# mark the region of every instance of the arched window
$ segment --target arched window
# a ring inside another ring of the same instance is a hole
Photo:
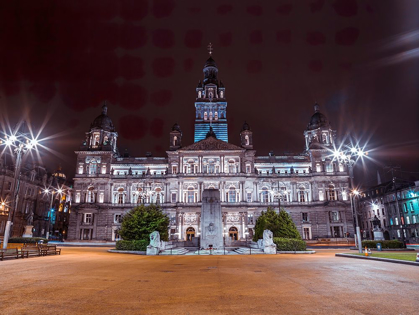
[[[92,159],[89,164],[89,174],[91,174],[92,175],[97,173],[97,164],[96,160]]]
[[[211,111],[209,114],[209,120],[212,120],[213,118],[213,114]]]
[[[319,192],[319,201],[324,201],[324,193],[321,189]]]
[[[160,204],[162,199],[162,192],[161,188],[157,187],[155,190],[156,196],[156,204]]]
[[[123,204],[125,200],[124,199],[124,190],[123,188],[119,188],[118,190],[117,197],[117,203],[119,204]]]
[[[299,202],[306,202],[306,194],[305,189],[304,187],[300,187],[298,192],[299,198]]]
[[[230,187],[228,194],[228,201],[232,203],[236,202],[236,191],[234,187]]]
[[[207,112],[204,112],[204,120],[207,120],[208,119],[208,115]]]
[[[348,201],[348,196],[346,190],[343,190],[342,193],[342,199],[346,201],[347,199]]]
[[[215,164],[214,160],[210,160],[208,163],[208,173],[215,173]]]
[[[218,112],[215,112],[214,115],[214,120],[218,120]]]
[[[342,163],[340,163],[339,166],[339,172],[344,172],[344,167]]]
[[[177,136],[174,136],[173,139],[173,146],[176,146],[177,144]]]
[[[93,188],[92,186],[88,188],[87,201],[89,203],[94,203],[95,201],[94,186]]]
[[[264,203],[268,203],[269,201],[269,192],[267,188],[265,187],[262,188],[261,197],[261,201]]]
[[[229,236],[231,240],[238,240],[238,229],[235,227],[231,227],[229,230]]]
[[[336,198],[336,194],[334,184],[333,186],[332,184],[328,186],[328,190],[329,198],[330,201],[334,201],[338,198]]]
[[[236,167],[235,162],[234,160],[230,160],[229,163],[229,173],[236,173]]]
[[[249,136],[247,135],[245,135],[245,145],[249,145]]]
[[[200,91],[198,91],[198,98],[201,98],[202,96],[202,92]]]
[[[220,91],[220,98],[224,98],[224,92],[222,91]]]

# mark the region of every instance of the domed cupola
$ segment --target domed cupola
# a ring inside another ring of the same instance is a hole
[[[217,80],[218,73],[218,69],[214,60],[211,55],[207,60],[203,69],[204,75],[204,82],[203,80],[204,85],[209,84],[207,83],[212,83],[218,86],[218,78]]]
[[[330,126],[328,121],[325,115],[319,112],[319,106],[316,102],[314,106],[315,112],[314,114],[313,114],[307,127],[307,130],[314,130],[323,127],[328,127]]]
[[[246,149],[252,150],[253,148],[253,133],[249,124],[245,121],[242,127],[242,129],[240,133],[241,146]]]
[[[106,131],[114,132],[115,128],[109,116],[107,116],[107,107],[106,102],[102,107],[102,111],[101,115],[97,116],[91,125],[91,130],[96,129],[100,129]]]
[[[318,103],[315,103],[314,108],[315,113],[312,116],[306,130],[304,132],[306,143],[306,150],[313,149],[322,149],[326,147],[332,146],[334,140],[335,132],[332,130],[329,122],[325,115],[320,112]]]
[[[101,115],[97,116],[91,125],[89,132],[86,133],[86,138],[80,150],[108,151],[113,151],[117,153],[116,141],[118,136],[115,130],[115,128],[110,118],[107,114],[107,107],[106,101],[102,107],[102,111]]]

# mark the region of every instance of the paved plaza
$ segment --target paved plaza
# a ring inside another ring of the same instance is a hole
[[[419,269],[415,266],[335,257],[336,250],[318,250],[317,254],[309,255],[159,256],[146,256],[108,253],[105,248],[74,248],[64,247],[61,256],[38,257],[0,262],[0,314],[7,314],[419,314]]]

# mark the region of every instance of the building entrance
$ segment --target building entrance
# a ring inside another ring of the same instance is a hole
[[[192,238],[195,237],[195,229],[191,227],[189,227],[188,229],[187,227],[186,233],[186,237],[187,241],[192,241]]]
[[[231,227],[229,230],[229,236],[231,240],[238,240],[238,231],[236,227]]]

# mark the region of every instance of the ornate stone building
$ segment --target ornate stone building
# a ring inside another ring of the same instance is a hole
[[[276,209],[280,206],[290,213],[304,239],[353,236],[353,217],[348,196],[348,169],[329,158],[336,137],[326,117],[319,110],[319,106],[315,103],[315,110],[304,133],[305,151],[299,154],[257,156],[252,137],[253,132],[249,124],[243,123],[238,145],[227,142],[227,107],[225,86],[218,79],[218,69],[211,55],[204,66],[204,79],[196,87],[196,100],[195,143],[187,145],[182,144],[182,130],[176,123],[170,132],[167,155],[163,157],[124,157],[119,154],[117,148],[117,133],[104,105],[101,114],[92,123],[83,144],[78,151],[74,187],[73,210],[70,218],[69,239],[86,240],[116,240],[122,216],[138,204],[159,203],[170,218],[170,238],[189,242],[200,235],[200,222],[201,200],[203,190],[209,188],[219,188],[223,215],[223,230],[227,239],[237,241],[252,237],[255,222],[259,215],[270,206]]]

